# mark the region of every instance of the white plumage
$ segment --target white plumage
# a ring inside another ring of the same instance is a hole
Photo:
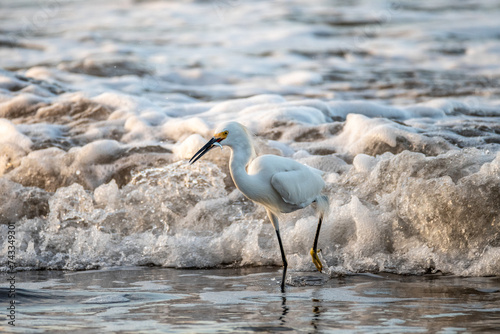
[[[314,263],[319,271],[323,269],[317,253],[317,245],[322,219],[328,205],[327,197],[320,194],[325,185],[321,176],[322,172],[299,163],[291,159],[273,155],[265,155],[255,158],[255,151],[253,145],[252,137],[247,129],[242,125],[236,122],[228,122],[218,127],[213,138],[193,156],[189,163],[194,163],[213,147],[222,145],[229,146],[232,151],[230,161],[230,170],[232,178],[237,188],[249,199],[264,206],[275,229],[279,243],[284,267],[281,288],[284,292],[287,264],[279,230],[278,214],[288,213],[305,207],[316,201],[316,208],[320,216],[313,247],[310,252]]]

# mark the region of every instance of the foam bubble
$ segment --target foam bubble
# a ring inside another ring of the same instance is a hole
[[[279,84],[284,85],[295,85],[299,86],[312,85],[317,84],[322,82],[322,76],[317,73],[306,71],[296,71],[291,73],[283,74],[277,78]]]
[[[77,150],[75,149],[68,153],[76,152],[76,163],[79,164],[86,165],[103,163],[113,161],[117,155],[123,152],[123,148],[121,144],[113,140],[99,140],[88,144]]]
[[[3,134],[0,138],[0,144],[8,144],[17,146],[20,149],[26,152],[29,152],[32,142],[30,138],[22,134],[13,123],[6,119],[0,119],[0,132]]]
[[[197,134],[193,134],[188,137],[181,143],[175,146],[173,150],[174,153],[178,159],[189,159],[208,141],[201,136]]]

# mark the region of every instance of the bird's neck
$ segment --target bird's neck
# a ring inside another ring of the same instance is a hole
[[[246,168],[255,156],[255,151],[249,139],[235,144],[231,146],[232,151],[230,161],[230,170],[232,178],[237,188],[241,190],[246,188],[250,185],[251,179],[246,170]]]

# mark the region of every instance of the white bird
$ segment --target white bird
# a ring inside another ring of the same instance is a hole
[[[252,142],[252,136],[244,126],[236,122],[228,122],[218,127],[214,136],[188,161],[192,164],[217,145],[222,149],[222,145],[231,147],[230,170],[231,176],[237,188],[249,199],[264,206],[276,232],[284,267],[281,284],[281,291],[284,292],[287,267],[287,262],[279,230],[278,216],[282,213],[289,213],[307,207],[312,203],[316,203],[315,208],[319,215],[319,219],[312,249],[310,251],[314,263],[318,271],[322,272],[322,265],[318,255],[317,246],[322,220],[328,206],[328,198],[320,194],[325,185],[321,176],[322,172],[299,163],[291,159],[273,155],[264,155],[257,157]]]

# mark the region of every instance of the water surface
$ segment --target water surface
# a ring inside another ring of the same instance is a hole
[[[276,332],[289,331],[309,333],[367,333],[406,333],[431,332],[448,333],[496,331],[500,330],[500,280],[496,278],[464,278],[438,275],[410,276],[362,274],[333,278],[317,273],[291,272],[286,293],[280,293],[277,278],[281,275],[276,268],[213,269],[209,270],[181,270],[141,267],[130,267],[117,269],[76,272],[44,271],[18,273],[18,316],[14,332],[31,333],[77,332],[178,333],[227,333]],[[14,328],[3,328],[9,332]]]

